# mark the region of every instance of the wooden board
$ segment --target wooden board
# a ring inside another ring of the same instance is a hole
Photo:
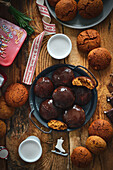
[[[73,166],[70,159],[70,155],[75,147],[80,146],[80,145],[85,146],[85,143],[88,136],[88,127],[92,121],[98,118],[102,118],[108,120],[104,114],[104,110],[108,110],[112,107],[106,102],[106,94],[109,94],[107,87],[110,81],[110,76],[109,76],[112,71],[113,65],[113,58],[110,66],[106,69],[98,72],[93,70],[88,66],[87,55],[84,54],[78,51],[77,46],[76,40],[77,36],[82,30],[77,30],[68,28],[61,25],[56,20],[52,18],[52,23],[56,23],[56,29],[57,33],[63,33],[69,36],[72,42],[72,50],[70,55],[66,59],[62,60],[56,60],[51,58],[47,52],[47,42],[50,36],[46,36],[43,41],[42,46],[35,73],[34,78],[44,69],[55,64],[64,63],[76,65],[80,64],[90,69],[97,79],[99,83],[98,90],[98,100],[97,107],[95,113],[89,122],[85,126],[80,129],[73,131],[69,133],[57,132],[53,132],[48,135],[41,132],[31,123],[28,117],[30,110],[28,100],[25,105],[19,108],[15,109],[15,113],[13,117],[6,121],[7,127],[7,134],[5,138],[0,140],[0,145],[6,144],[10,154],[7,161],[0,161],[0,170],[7,170],[5,169],[14,170],[22,170],[20,169],[37,170],[76,170],[80,169]],[[35,32],[32,36],[27,38],[13,63],[10,67],[4,67],[0,66],[0,68],[4,70],[8,78],[7,82],[2,89],[2,93],[3,95],[8,85],[12,83],[19,82],[21,83],[26,65],[32,42],[35,36],[39,34],[43,31],[43,27],[40,14],[36,5],[35,1],[29,0],[12,1],[10,2],[19,10],[25,13],[30,16],[33,20],[31,23],[35,30]],[[42,145],[43,149],[43,154],[40,160],[35,163],[29,164],[26,163],[21,160],[18,155],[18,147],[21,141],[31,135],[38,136],[41,140]],[[113,57],[113,11],[100,25],[93,27],[101,34],[101,46],[107,48]],[[98,156],[94,156],[92,164],[85,170],[112,170],[113,164],[113,140],[108,145],[107,149],[103,153]],[[65,141],[63,145],[64,149],[69,153],[69,157],[64,157],[51,153],[51,150],[55,147],[57,139],[61,137],[62,136]],[[8,13],[7,8],[0,4],[0,16],[12,22],[16,23],[13,17]],[[29,91],[30,87],[26,86]],[[41,128],[41,126],[37,121],[37,123]]]

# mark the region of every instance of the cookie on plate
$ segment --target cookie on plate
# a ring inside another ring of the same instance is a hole
[[[112,138],[113,134],[113,129],[111,125],[108,121],[102,119],[98,119],[94,121],[93,121],[89,127],[88,130],[90,136],[95,136],[93,135],[99,136],[105,140],[106,141],[108,141]]]
[[[55,7],[56,5],[60,0],[48,0],[48,3],[51,5],[49,6]]]
[[[28,91],[25,86],[19,83],[13,83],[15,84],[11,84],[6,90],[5,95],[5,100],[8,105],[8,106],[15,107],[19,107],[23,105],[24,105],[28,98]]]
[[[62,21],[69,21],[75,18],[76,17],[77,9],[77,2],[74,0],[61,0],[56,4],[55,9],[55,11],[57,18],[61,20]]]
[[[106,68],[110,65],[111,60],[111,56],[109,51],[107,49],[100,47],[99,48],[93,49],[93,50],[89,52],[88,57],[88,62],[91,67],[95,70],[102,70]]]
[[[78,6],[79,13],[83,18],[90,19],[94,18],[100,15],[103,9],[103,4],[102,0],[79,0],[78,5]]]
[[[98,47],[100,47],[101,41],[100,35],[99,34],[96,30],[92,29],[88,29],[88,30],[83,31],[78,35],[77,39],[77,43],[78,49],[82,51],[83,52],[88,52]]]
[[[12,115],[13,117],[14,111],[15,109],[13,107],[9,107],[6,102],[3,96],[1,97],[0,98],[0,119],[9,119]]]
[[[71,160],[74,165],[80,168],[84,168],[88,166],[91,162],[92,160],[92,155],[90,151],[84,147],[80,146],[76,148],[75,148],[72,153],[71,156]]]

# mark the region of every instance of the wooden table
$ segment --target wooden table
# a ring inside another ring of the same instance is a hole
[[[74,167],[71,162],[70,157],[71,152],[72,153],[73,149],[80,145],[85,146],[85,143],[88,136],[88,127],[92,121],[98,118],[102,118],[108,120],[106,116],[103,112],[112,108],[106,101],[106,94],[109,94],[107,87],[110,81],[110,73],[112,72],[113,64],[113,58],[111,64],[108,68],[102,71],[95,71],[91,69],[88,65],[87,55],[83,54],[78,51],[77,46],[76,40],[77,36],[82,30],[78,30],[65,27],[57,22],[53,17],[51,22],[56,24],[56,29],[57,33],[63,33],[69,36],[72,42],[72,50],[70,56],[63,60],[56,60],[51,58],[47,52],[47,42],[50,36],[46,36],[43,41],[41,50],[40,55],[38,59],[36,70],[34,78],[44,69],[55,64],[62,63],[66,63],[76,65],[80,64],[91,70],[96,77],[99,83],[97,90],[98,90],[98,101],[96,110],[93,116],[89,122],[83,127],[77,130],[68,133],[66,132],[57,132],[55,131],[48,135],[41,132],[32,124],[28,117],[30,110],[28,100],[25,105],[21,107],[16,109],[13,117],[5,121],[7,125],[7,132],[6,136],[2,139],[0,139],[0,145],[6,145],[9,151],[10,155],[7,161],[0,160],[0,170],[6,170],[4,169],[14,170],[27,170],[25,169],[34,170],[70,170],[78,170],[79,168]],[[43,27],[40,14],[36,5],[35,1],[29,0],[12,1],[10,2],[19,10],[28,14],[33,20],[31,24],[36,28],[35,33],[31,37],[27,38],[12,65],[8,67],[4,67],[0,66],[0,68],[4,70],[7,75],[8,80],[2,89],[2,94],[4,94],[7,86],[12,83],[19,82],[21,83],[26,65],[32,42],[35,36],[39,34],[43,31]],[[43,151],[43,154],[40,160],[35,163],[30,164],[26,163],[19,158],[17,150],[20,143],[22,141],[30,135],[34,135],[39,137],[41,139]],[[108,17],[104,21],[98,25],[94,27],[100,34],[101,38],[101,46],[107,48],[113,57],[113,10]],[[93,160],[91,164],[86,170],[113,170],[113,140],[108,145],[107,149],[101,154],[97,156],[94,155]],[[55,147],[57,139],[62,136],[64,140],[63,148],[69,153],[68,157],[61,156],[51,153],[51,150]],[[1,17],[15,23],[14,18],[7,12],[7,8],[0,4],[0,17]],[[26,86],[29,90],[30,87]],[[38,123],[39,127],[41,125]]]

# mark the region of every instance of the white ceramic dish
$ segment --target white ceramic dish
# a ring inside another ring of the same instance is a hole
[[[57,21],[66,26],[72,28],[80,29],[84,29],[92,27],[98,24],[104,20],[109,14],[113,8],[113,0],[103,0],[103,11],[98,17],[91,19],[85,19],[80,16],[78,12],[77,15],[72,21],[64,22],[59,20],[56,16],[54,8],[49,5],[48,0],[45,0],[46,5],[49,10],[51,14]],[[77,0],[76,0],[77,2],[79,1]]]
[[[31,162],[35,162],[40,159],[40,158],[42,154],[42,149],[40,141],[38,137],[34,136],[31,136],[29,137],[22,142],[19,146],[18,151],[19,155],[23,161],[24,160],[26,162],[33,163]]]
[[[63,59],[67,57],[70,53],[72,48],[72,44],[70,39],[69,38],[69,37],[64,34],[56,34],[54,35],[48,40],[47,47],[48,52],[53,58],[58,59]]]

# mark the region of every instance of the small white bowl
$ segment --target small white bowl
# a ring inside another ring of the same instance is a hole
[[[42,149],[41,144],[39,138],[34,136],[31,136],[29,137],[20,144],[18,150],[19,155],[23,161],[24,160],[26,162],[27,162],[31,163],[36,161],[39,160],[42,154]]]
[[[53,58],[58,59],[63,59],[67,57],[70,53],[72,48],[72,44],[70,38],[64,34],[56,34],[54,35],[48,40],[47,47],[48,52]]]

